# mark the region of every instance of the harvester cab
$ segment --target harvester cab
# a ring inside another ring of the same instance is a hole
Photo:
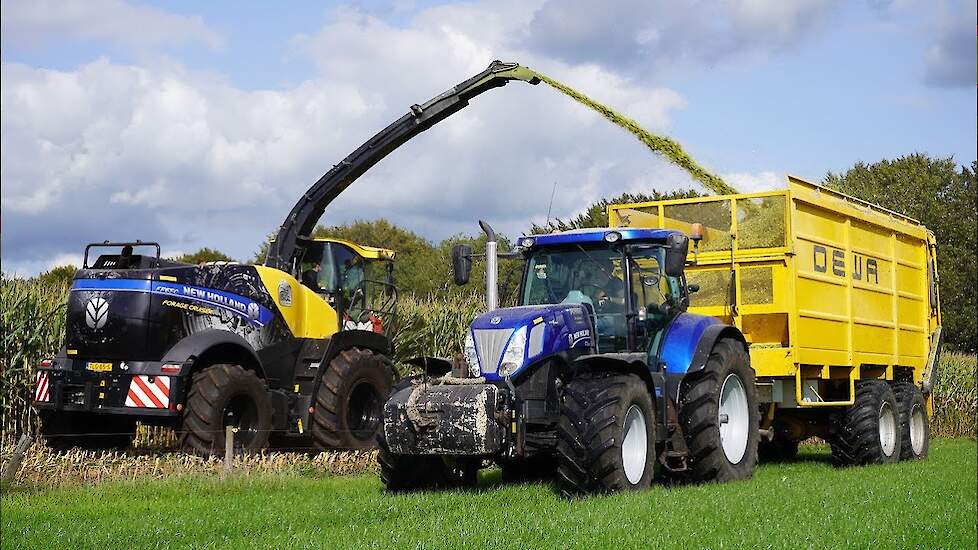
[[[394,250],[362,245],[341,239],[325,238],[314,238],[304,241],[303,253],[296,276],[302,283],[336,310],[339,323],[338,330],[366,330],[378,333],[391,332],[395,320],[397,291],[394,282]]]
[[[465,366],[438,378],[421,377],[393,394],[386,404],[380,458],[383,479],[390,490],[472,483],[485,460],[499,463],[506,478],[555,474],[564,493],[575,494],[647,487],[659,462],[667,470],[705,480],[742,479],[752,474],[758,441],[756,396],[744,338],[740,331],[711,317],[687,313],[688,295],[684,273],[689,238],[671,229],[595,228],[519,238],[519,254],[525,262],[518,306],[490,310],[474,319],[464,341],[464,354],[454,362]],[[468,250],[461,248],[454,254],[456,267],[469,270],[471,264],[457,260]],[[487,283],[490,304],[494,301],[494,283]],[[495,263],[490,251],[486,269],[493,271]],[[468,280],[468,273],[456,273],[456,281]]]

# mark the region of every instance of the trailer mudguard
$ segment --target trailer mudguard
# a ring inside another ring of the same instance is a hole
[[[192,362],[210,352],[221,348],[221,355],[225,357],[240,357],[246,359],[242,367],[254,369],[259,377],[265,378],[264,367],[258,355],[250,344],[238,334],[228,331],[216,329],[212,329],[194,333],[183,338],[168,350],[162,359],[162,363],[181,363]],[[234,353],[228,353],[229,348],[233,349]]]

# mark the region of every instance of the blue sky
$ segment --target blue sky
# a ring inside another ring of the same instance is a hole
[[[736,0],[717,2],[622,1],[605,4],[583,1],[287,3],[145,3],[99,0],[87,2],[2,2],[2,256],[4,272],[34,273],[76,259],[88,240],[121,239],[159,240],[171,254],[210,245],[245,260],[280,222],[300,193],[329,167],[416,102],[423,101],[483,68],[493,58],[519,61],[546,72],[633,117],[651,129],[677,138],[696,159],[744,190],[776,187],[787,172],[816,180],[852,165],[919,151],[969,164],[976,157],[975,1],[868,0],[864,2]],[[474,233],[480,217],[513,235],[545,216],[553,181],[559,182],[554,214],[572,216],[598,197],[629,191],[696,186],[683,173],[652,156],[627,135],[549,89],[515,84],[479,97],[468,109],[418,138],[378,165],[326,210],[327,224],[384,216],[435,241],[460,232]]]

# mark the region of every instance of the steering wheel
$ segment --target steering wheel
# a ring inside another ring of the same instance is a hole
[[[597,307],[597,298],[598,292],[603,292],[607,297],[608,293],[603,287],[593,283],[583,283],[578,285],[578,289],[583,292],[586,288],[591,288],[595,289],[595,292],[589,294],[594,302],[594,306]]]

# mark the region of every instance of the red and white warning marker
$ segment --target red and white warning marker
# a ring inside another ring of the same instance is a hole
[[[46,402],[50,401],[50,389],[49,385],[50,381],[49,373],[45,371],[38,371],[36,382],[34,398],[35,402]]]
[[[164,376],[154,376],[134,375],[131,380],[127,397],[125,403],[126,407],[151,408],[167,408],[169,405],[170,377]]]

